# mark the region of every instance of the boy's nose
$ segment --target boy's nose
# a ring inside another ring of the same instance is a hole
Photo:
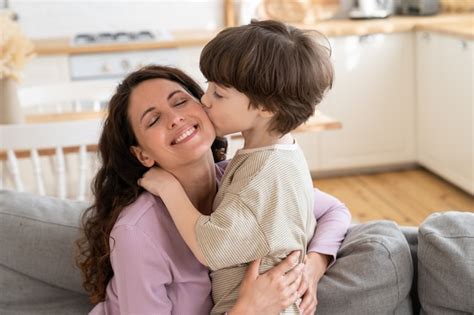
[[[207,102],[207,98],[205,93],[201,98],[201,103],[204,107],[209,108],[212,106]]]

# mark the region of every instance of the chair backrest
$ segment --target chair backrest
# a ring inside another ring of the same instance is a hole
[[[63,198],[85,199],[88,186],[87,172],[91,172],[90,156],[95,154],[102,126],[102,119],[34,124],[24,124],[0,125],[0,160],[2,168],[6,165],[7,172],[2,172],[0,179],[0,189],[5,185],[8,174],[11,181],[11,188],[20,191],[27,191],[24,179],[29,177],[28,183],[30,187],[34,181],[36,192],[42,195],[47,194],[45,183],[43,157],[49,158],[52,163],[51,169],[53,174],[52,178],[55,182],[55,192],[48,194]],[[68,187],[67,174],[73,167],[78,177],[73,181],[77,186],[68,193]],[[74,162],[68,161],[66,155],[75,152],[76,158]],[[24,165],[25,159],[29,159],[31,171]]]

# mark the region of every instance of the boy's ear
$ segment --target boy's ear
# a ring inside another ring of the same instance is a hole
[[[154,166],[155,162],[154,160],[150,158],[146,152],[139,146],[131,146],[130,149],[131,153],[140,161],[140,163],[146,167],[150,168],[150,167]]]
[[[264,118],[270,118],[274,116],[274,112],[272,112],[266,109],[260,107],[259,110],[259,115]]]

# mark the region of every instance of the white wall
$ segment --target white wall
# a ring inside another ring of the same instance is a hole
[[[215,29],[222,26],[224,17],[223,0],[79,0],[12,0],[9,7],[18,14],[21,26],[26,35],[33,38],[70,37],[79,33],[96,32],[107,32],[149,30],[153,31],[162,30],[184,30]]]

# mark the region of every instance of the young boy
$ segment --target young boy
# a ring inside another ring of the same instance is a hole
[[[244,138],[244,148],[238,151],[227,167],[213,205],[213,213],[208,216],[202,215],[193,206],[180,186],[170,182],[165,193],[158,193],[167,207],[180,233],[197,258],[211,269],[212,291],[215,305],[211,313],[225,313],[237,300],[239,286],[248,263],[262,257],[260,272],[264,272],[276,264],[294,250],[300,250],[303,258],[315,228],[313,213],[313,187],[311,177],[303,154],[290,132],[308,119],[314,112],[315,107],[332,84],[333,74],[329,50],[318,43],[312,32],[302,30],[274,21],[253,21],[248,25],[225,29],[206,45],[201,55],[200,67],[209,84],[202,101],[219,137],[240,131]],[[300,314],[296,303],[284,311],[290,314]],[[184,228],[180,220],[188,221],[186,226],[194,226],[194,230]],[[171,180],[165,177],[160,179],[162,187],[167,185],[162,182]]]

